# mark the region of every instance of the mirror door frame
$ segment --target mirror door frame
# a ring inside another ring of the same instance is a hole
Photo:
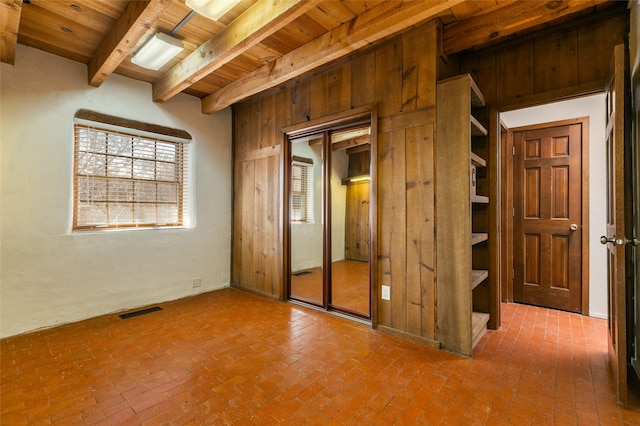
[[[377,110],[375,105],[367,105],[282,128],[281,149],[282,154],[280,167],[282,203],[281,232],[281,238],[283,249],[283,270],[281,286],[281,300],[286,301],[289,297],[289,288],[291,276],[291,248],[289,163],[291,156],[291,149],[290,140],[313,134],[326,132],[337,127],[347,126],[368,121],[371,127],[370,146],[371,153],[370,166],[370,206],[369,210],[370,226],[369,274],[370,280],[370,319],[373,329],[377,328],[378,283],[377,242],[378,226],[377,215]],[[331,223],[325,220],[323,231],[323,263],[327,263],[327,255],[331,261],[330,233],[326,232]],[[323,214],[326,218],[330,212],[330,203],[323,203]],[[324,280],[330,272],[330,262],[328,267],[323,268]],[[323,148],[325,156],[332,151],[328,143]],[[323,181],[327,169],[323,163]],[[326,306],[326,310],[331,311],[330,306]],[[329,295],[325,294],[325,302]]]

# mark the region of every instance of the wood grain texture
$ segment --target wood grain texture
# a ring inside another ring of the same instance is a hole
[[[423,126],[406,129],[406,174],[407,234],[406,250],[407,264],[407,329],[409,333],[435,339],[435,252],[434,193],[434,155],[435,145],[434,141],[435,111],[430,110]]]
[[[588,195],[583,191],[582,156],[583,148],[582,143],[583,127],[589,124],[583,118],[513,129],[515,152],[514,160],[514,253],[523,253],[514,257],[514,301],[580,313],[582,305],[582,234],[580,230],[571,231],[569,225],[573,224],[582,229],[582,212],[586,202],[582,197]]]
[[[348,116],[369,111],[371,106],[352,107],[370,101],[377,103],[379,118],[372,124],[371,155],[377,167],[371,171],[372,185],[377,196],[371,203],[371,217],[376,218],[370,243],[378,262],[372,262],[373,298],[372,312],[374,324],[431,342],[435,337],[435,270],[434,155],[435,104],[424,106],[429,96],[420,95],[415,108],[403,112],[404,83],[411,86],[410,92],[430,93],[435,91],[435,73],[417,72],[416,79],[403,79],[403,70],[418,64],[435,63],[437,33],[434,25],[424,25],[411,32],[410,38],[396,37],[377,47],[324,70],[319,70],[291,84],[235,107],[236,163],[241,159],[255,159],[253,167],[265,167],[256,159],[273,151],[270,146],[283,143],[283,132],[295,135],[321,128],[325,123],[336,123]],[[285,298],[283,289],[261,287],[260,275],[245,275],[245,265],[255,270],[275,266],[280,268],[283,260],[277,256],[266,256],[267,264],[258,265],[256,257],[271,246],[268,240],[258,241],[254,239],[250,243],[262,245],[259,251],[253,247],[250,254],[253,258],[234,263],[233,281],[237,287],[273,292],[272,297]],[[254,227],[266,227],[268,208],[245,196],[234,201],[234,224],[250,224]],[[252,168],[239,168],[234,177],[234,187],[241,195],[246,187],[251,191],[259,176]],[[380,284],[391,287],[391,301],[380,299]],[[234,256],[239,252],[246,242],[234,234]],[[405,49],[418,49],[419,55],[405,55]],[[278,214],[282,216],[285,206],[280,203]],[[352,164],[352,170],[363,169],[363,163],[358,167]],[[268,125],[270,115],[276,126]],[[275,136],[271,137],[264,132],[272,132]],[[360,73],[372,77],[366,79]]]
[[[212,113],[249,96],[277,86],[331,61],[335,60],[404,29],[433,17],[447,8],[462,0],[452,0],[448,2],[435,1],[396,3],[392,2],[383,3],[318,38],[262,67],[246,76],[239,79],[203,99],[202,107],[203,113]]]
[[[629,137],[625,111],[628,106],[626,72],[628,72],[625,45],[616,45],[611,60],[610,77],[607,83],[607,137],[606,141],[607,153],[607,211],[606,237],[626,236],[625,221],[625,205],[630,201],[625,199],[625,151],[629,150]],[[608,281],[609,307],[608,316],[609,323],[608,350],[609,366],[619,404],[628,404],[627,374],[627,322],[626,273],[627,269],[624,244],[607,243]]]
[[[568,0],[548,2],[538,1],[511,1],[501,2],[492,8],[470,20],[454,24],[445,32],[444,43],[444,50],[446,54],[453,54],[474,47],[479,47],[498,40],[502,40],[527,28],[543,25],[548,21],[561,18],[569,14],[573,14],[582,10],[593,8],[606,2],[603,0],[590,1],[574,0]]]
[[[88,64],[88,83],[93,86],[100,86],[130,53],[142,37],[147,33],[149,28],[172,2],[172,0],[149,0],[147,1],[137,1],[128,3],[125,10],[111,30],[104,39],[91,59]]]
[[[609,67],[609,55],[616,44],[623,42],[626,25],[624,10],[617,6],[604,12],[596,18],[590,16],[538,32],[535,36],[525,36],[520,39],[490,48],[460,54],[460,73],[470,73],[486,97],[488,105],[502,110],[518,108],[601,91],[605,84],[607,71]]]
[[[471,287],[471,218],[469,180],[470,154],[471,147],[470,136],[470,78],[465,76],[447,80],[438,84],[437,91],[438,104],[437,108],[436,173],[436,184],[437,258],[437,330],[436,337],[445,349],[470,356],[472,352],[472,331],[471,316],[472,310]]]
[[[15,61],[15,56],[18,37],[18,33],[22,8],[22,0],[3,0],[0,4],[0,62],[7,63],[13,65]]]
[[[345,233],[345,259],[364,261],[368,262],[370,257],[369,246],[370,232],[369,213],[370,185],[368,181],[352,183],[347,185],[346,196]]]
[[[260,0],[227,26],[220,32],[200,46],[187,57],[169,71],[158,81],[153,86],[153,101],[165,101],[226,64],[290,23],[317,5],[322,0],[280,0],[275,2],[271,0]]]

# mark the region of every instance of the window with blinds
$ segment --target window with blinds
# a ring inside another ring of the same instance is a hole
[[[292,175],[291,190],[291,222],[313,223],[313,164],[298,162],[293,162],[291,170]]]
[[[75,122],[74,198],[73,230],[89,230],[123,228],[184,227],[188,211],[188,152],[189,144],[143,132],[114,130],[111,126],[102,126],[100,122],[93,125]]]

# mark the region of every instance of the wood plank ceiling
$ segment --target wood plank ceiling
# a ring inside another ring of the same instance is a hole
[[[485,46],[583,14],[597,13],[616,1],[558,0],[538,1],[496,0],[465,1],[461,0],[410,1],[384,0],[242,0],[217,22],[195,14],[180,0],[0,0],[0,53],[2,63],[16,63],[16,44],[22,44],[82,63],[87,64],[87,82],[98,87],[113,73],[152,83],[154,101],[162,102],[181,92],[201,98],[203,113],[211,113],[297,77],[311,70],[436,17],[442,21],[444,54],[450,54]],[[173,33],[187,48],[159,71],[148,70],[131,63],[131,57],[144,42],[156,32]]]

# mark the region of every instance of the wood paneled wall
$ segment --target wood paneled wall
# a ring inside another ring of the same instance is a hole
[[[621,42],[625,34],[626,15],[619,12],[533,35],[492,48],[463,54],[445,63],[439,53],[439,26],[433,21],[361,53],[353,55],[332,66],[318,70],[292,83],[234,106],[234,204],[232,285],[271,298],[284,300],[283,204],[283,128],[371,104],[376,104],[378,117],[377,182],[377,241],[377,286],[391,286],[390,301],[378,299],[373,324],[381,330],[435,346],[436,320],[435,266],[434,157],[437,79],[470,72],[493,110],[533,104],[598,91],[603,87],[613,46]],[[494,135],[500,131],[492,125]]]
[[[623,4],[608,11],[602,15],[565,24],[555,29],[550,29],[490,48],[466,53],[460,55],[460,73],[470,73],[484,95],[488,106],[506,110],[553,101],[584,94],[590,94],[603,91],[614,46],[624,42],[627,29],[627,12]]]
[[[449,67],[440,59],[438,44],[440,28],[436,22],[430,22],[367,51],[355,55],[328,69],[322,70],[278,90],[235,106],[234,222],[232,284],[237,287],[278,299],[284,299],[282,223],[283,196],[281,192],[284,162],[280,155],[284,138],[281,128],[371,104],[376,104],[378,117],[378,137],[377,168],[379,185],[377,191],[378,239],[378,284],[391,286],[391,301],[378,300],[376,326],[434,345],[435,321],[434,150],[436,82]]]

